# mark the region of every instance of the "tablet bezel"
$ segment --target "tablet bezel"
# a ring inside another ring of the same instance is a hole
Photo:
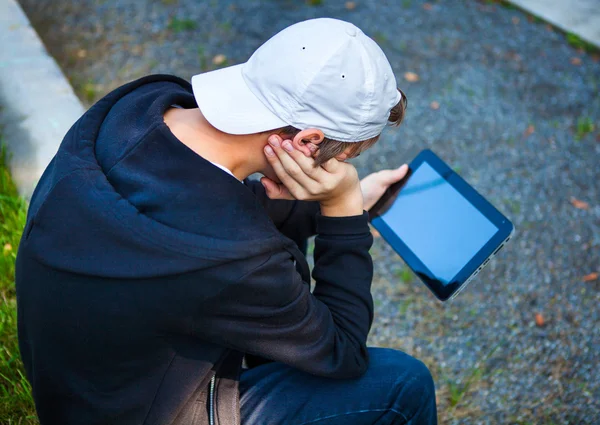
[[[387,199],[382,199],[374,207],[375,211],[371,216],[371,223],[381,235],[403,259],[406,263],[434,294],[440,301],[445,301],[457,294],[459,290],[471,280],[476,274],[510,237],[514,229],[513,224],[489,202],[433,152],[428,148],[419,153],[409,165],[408,175],[387,193]],[[435,278],[431,272],[383,220],[381,217],[387,209],[384,205],[389,203],[388,207],[391,206],[390,199],[396,199],[396,195],[412,175],[423,163],[427,163],[470,203],[499,229],[490,239],[456,275],[446,285]]]

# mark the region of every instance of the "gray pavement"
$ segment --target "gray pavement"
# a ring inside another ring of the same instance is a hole
[[[49,56],[36,32],[15,0],[0,0],[0,39],[2,43],[0,50],[0,107],[3,111],[0,115],[0,124],[4,138],[11,152],[10,163],[12,174],[22,195],[29,196],[42,173],[57,150],[62,137],[84,110],[81,104],[53,58]]]
[[[451,302],[441,304],[411,275],[403,272],[403,263],[379,237],[372,250],[375,266],[374,294],[377,313],[369,343],[402,349],[424,360],[436,378],[441,424],[600,424],[600,312],[600,279],[584,281],[583,277],[600,270],[600,130],[600,65],[598,56],[578,51],[567,43],[564,34],[518,10],[484,2],[363,0],[348,8],[345,2],[324,0],[317,7],[299,1],[221,1],[163,0],[159,2],[74,0],[59,2],[21,1],[27,13],[83,100],[89,104],[112,88],[145,74],[164,72],[186,77],[215,67],[211,59],[222,53],[230,64],[242,62],[266,39],[293,22],[328,15],[353,22],[380,43],[391,62],[399,84],[410,100],[406,121],[398,131],[387,131],[379,143],[355,162],[361,175],[386,167],[394,167],[411,159],[422,148],[432,148],[516,224],[516,236],[465,291]],[[417,73],[419,81],[407,82],[405,72]]]
[[[600,0],[509,0],[510,2],[539,17],[555,25],[565,31],[576,35],[600,48]]]

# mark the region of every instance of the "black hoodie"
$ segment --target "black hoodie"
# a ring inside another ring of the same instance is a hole
[[[335,378],[349,378],[361,375],[368,366],[366,339],[374,315],[370,291],[373,269],[369,252],[372,242],[367,215],[334,218],[321,216],[316,203],[268,200],[261,183],[247,179],[243,183],[193,152],[173,135],[162,119],[165,111],[174,103],[186,108],[197,107],[189,83],[172,75],[147,76],[118,88],[91,107],[70,129],[33,194],[16,264],[19,337],[21,353],[42,425],[95,424],[239,424],[238,381],[243,356],[282,362],[312,374]],[[315,233],[314,292],[310,292],[310,268],[296,244]]]

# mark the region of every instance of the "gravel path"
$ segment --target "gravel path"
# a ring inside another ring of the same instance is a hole
[[[410,99],[406,123],[396,132],[391,131],[356,163],[361,175],[408,161],[422,148],[431,148],[452,165],[516,224],[517,234],[500,254],[456,300],[441,304],[404,268],[401,259],[379,238],[374,245],[376,317],[370,344],[400,348],[426,361],[436,379],[441,423],[455,424],[600,424],[600,279],[584,281],[583,276],[600,271],[600,95],[600,65],[598,56],[574,50],[560,33],[516,10],[487,3],[453,1],[424,3],[410,0],[360,0],[349,7],[343,2],[265,1],[220,1],[164,0],[155,2],[74,0],[60,2],[21,0],[25,10],[85,103],[98,98],[114,87],[145,74],[165,72],[188,78],[194,73],[215,68],[213,57],[225,54],[227,65],[242,62],[267,38],[292,23],[314,17],[329,16],[351,21],[379,42],[389,58],[400,85]],[[587,202],[587,209],[575,208],[571,198]],[[405,72],[417,73],[419,81],[407,82]]]

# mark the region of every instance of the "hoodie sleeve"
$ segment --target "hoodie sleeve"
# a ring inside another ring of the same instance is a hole
[[[373,241],[368,225],[368,214],[364,211],[362,216],[340,217],[327,217],[317,214],[316,222],[318,234],[315,240],[315,266],[312,274],[316,282],[313,294],[296,270],[292,256],[286,251],[278,252],[266,257],[261,265],[244,275],[234,284],[230,285],[203,310],[195,328],[197,335],[210,341],[236,350],[287,364],[312,374],[334,378],[350,378],[360,376],[368,368],[368,355],[366,341],[373,319],[373,304],[370,289],[373,273],[373,265],[369,250]]]
[[[302,241],[316,234],[316,215],[320,210],[319,202],[305,201],[279,200],[273,200],[268,197],[264,188],[258,180],[245,179],[244,183],[250,188],[280,232],[300,245]]]

